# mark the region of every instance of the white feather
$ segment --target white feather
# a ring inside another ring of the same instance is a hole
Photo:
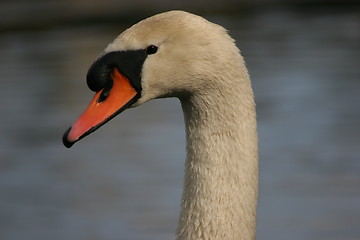
[[[135,106],[155,98],[166,97],[178,97],[182,104],[186,128],[187,154],[182,207],[177,234],[179,240],[246,240],[255,239],[255,228],[258,179],[258,158],[255,105],[249,77],[242,57],[232,38],[228,35],[225,29],[198,16],[181,11],[171,11],[148,18],[126,30],[106,48],[105,52],[125,50],[143,49],[150,45],[158,45],[158,53],[148,56],[142,69],[142,94]]]

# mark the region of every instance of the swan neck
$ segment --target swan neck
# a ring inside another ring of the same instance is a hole
[[[240,79],[236,85],[240,87],[224,89],[225,95],[217,93],[219,91],[208,91],[204,94],[195,94],[181,100],[186,127],[187,155],[185,166],[185,178],[181,212],[178,230],[178,240],[187,240],[204,239],[215,240],[219,239],[238,240],[246,240],[255,239],[255,225],[258,179],[257,152],[257,139],[254,101],[249,79]]]

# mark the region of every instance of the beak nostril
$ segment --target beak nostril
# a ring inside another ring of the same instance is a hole
[[[99,97],[98,102],[99,103],[100,103],[106,100],[107,98],[110,94],[110,92],[111,88],[106,88],[104,89],[103,89]]]

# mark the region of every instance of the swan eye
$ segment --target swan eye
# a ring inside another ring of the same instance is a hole
[[[146,48],[146,53],[150,55],[151,54],[155,54],[157,52],[158,48],[158,47],[154,45],[151,45]]]

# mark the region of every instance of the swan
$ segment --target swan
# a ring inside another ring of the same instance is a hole
[[[155,15],[139,22],[126,30],[107,46],[104,51],[88,70],[87,77],[87,85],[95,94],[88,107],[63,135],[63,144],[69,148],[76,142],[94,131],[127,108],[135,107],[152,99],[170,97],[177,97],[180,101],[184,115],[186,134],[186,155],[184,184],[179,221],[176,235],[178,240],[246,240],[255,239],[257,194],[258,190],[258,146],[254,97],[248,72],[239,50],[224,28],[199,16],[182,11],[171,11]]]

